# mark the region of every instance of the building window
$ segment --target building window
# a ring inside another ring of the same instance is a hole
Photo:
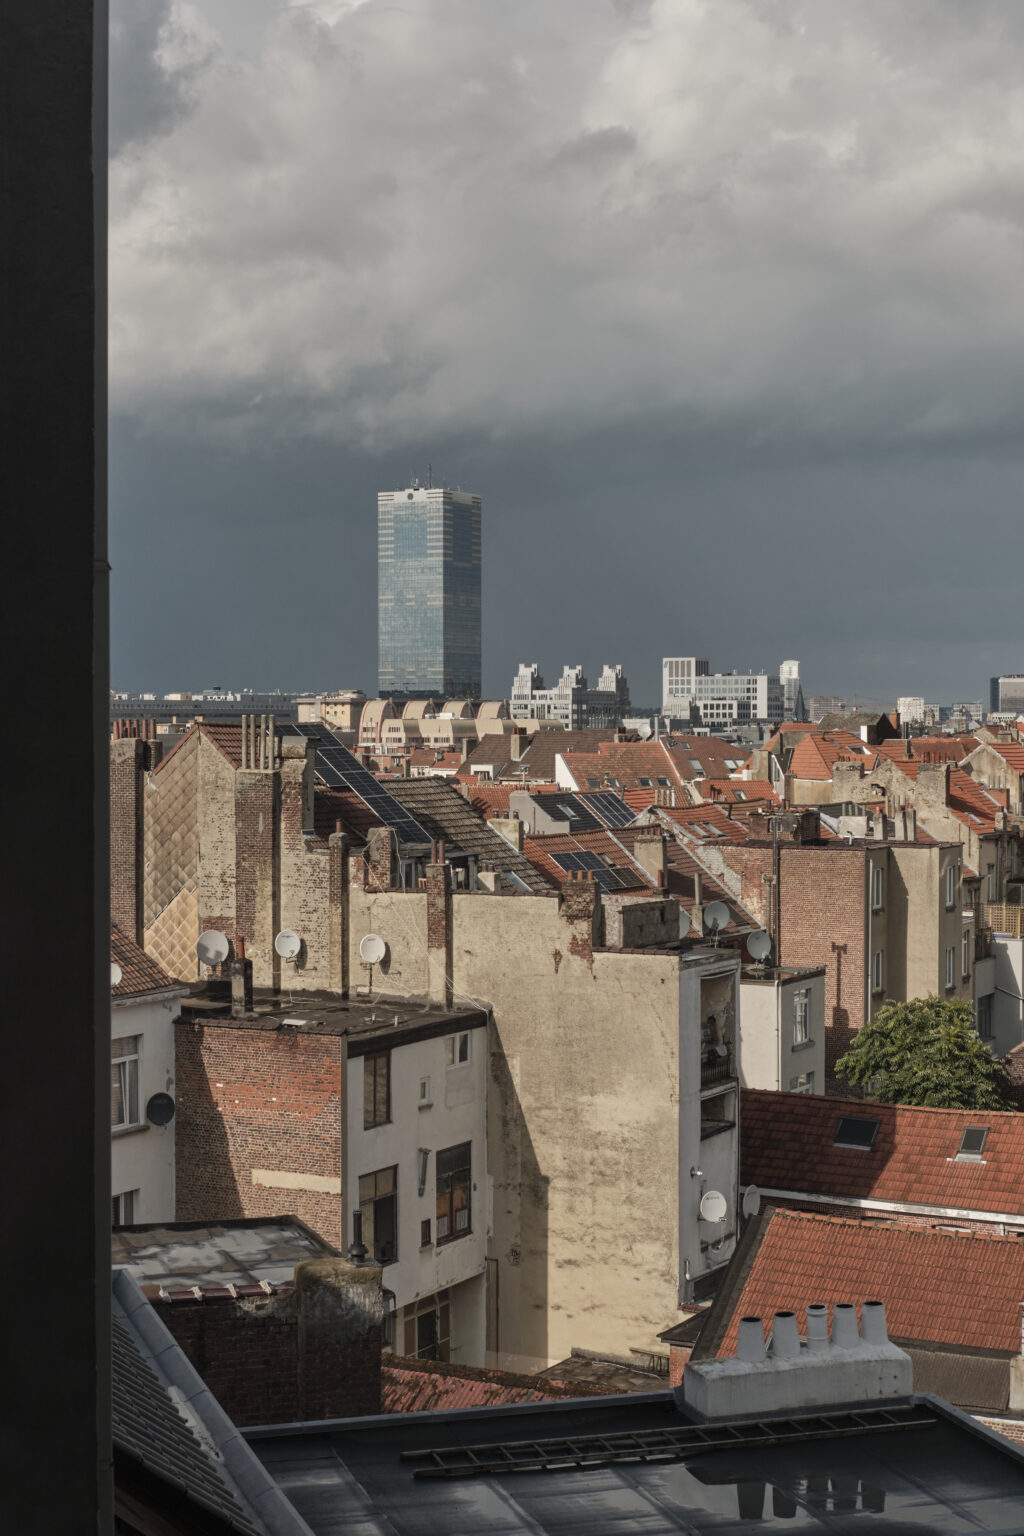
[[[439,1244],[467,1235],[471,1230],[471,1142],[436,1152],[436,1237]]]
[[[883,951],[879,950],[874,952],[872,966],[872,989],[874,993],[882,993],[884,981],[884,960]]]
[[[469,1031],[465,1031],[446,1037],[446,1063],[449,1067],[470,1062],[471,1057],[471,1035]]]
[[[948,911],[955,906],[956,894],[956,868],[952,864],[946,867],[945,876],[945,904]]]
[[[140,1124],[139,1101],[139,1054],[140,1036],[114,1038],[111,1043],[111,1128],[117,1128]]]
[[[883,909],[883,869],[875,868],[872,872],[872,909],[877,912]]]
[[[789,1078],[789,1091],[807,1094],[813,1094],[814,1090],[814,1070]]]
[[[853,1149],[868,1150],[872,1147],[881,1123],[875,1119],[853,1116],[844,1116],[839,1119],[834,1136],[834,1146]]]
[[[364,1130],[390,1122],[391,1117],[390,1095],[390,1051],[364,1056]]]
[[[992,1015],[992,995],[988,994],[977,999],[975,1007],[976,1017],[976,1027],[979,1037],[983,1039],[989,1039],[993,1038]]]
[[[945,985],[947,990],[951,989],[955,983],[954,979],[955,963],[955,951],[953,947],[946,948],[945,965]]]
[[[359,1207],[362,1219],[362,1239],[368,1250],[379,1263],[386,1264],[397,1260],[397,1166],[360,1176],[358,1185]]]
[[[419,1081],[419,1097],[418,1102],[420,1107],[428,1107],[432,1104],[431,1089],[431,1080],[429,1076],[424,1076]]]
[[[988,1133],[988,1127],[969,1126],[964,1129],[956,1156],[956,1160],[981,1161]]]
[[[431,1218],[425,1218],[421,1220],[421,1227],[420,1246],[423,1248],[431,1246],[432,1239],[431,1232]]]
[[[117,1194],[112,1196],[112,1225],[130,1225],[135,1221],[137,1200],[140,1191],[136,1189]]]
[[[809,1029],[809,993],[807,989],[801,989],[796,992],[794,1002],[793,1046],[805,1045],[810,1040]]]
[[[450,1310],[449,1291],[443,1290],[432,1296],[425,1297],[405,1308],[404,1317],[404,1351],[406,1355],[425,1360],[447,1362],[450,1358]]]
[[[969,978],[970,974],[970,941],[971,937],[970,930],[965,930],[962,936],[962,975],[965,980]]]

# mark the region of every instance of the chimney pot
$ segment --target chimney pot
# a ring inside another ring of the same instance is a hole
[[[806,1309],[807,1323],[807,1340],[809,1348],[815,1352],[821,1352],[827,1350],[829,1345],[828,1307],[823,1304],[809,1304]]]
[[[766,1351],[763,1324],[761,1317],[743,1317],[739,1324],[737,1347],[737,1358],[751,1362],[762,1362],[766,1357]]]
[[[885,1306],[884,1301],[872,1300],[864,1302],[862,1306],[861,1335],[864,1342],[874,1344],[888,1344],[888,1338]]]
[[[832,1343],[834,1347],[844,1349],[856,1348],[860,1341],[855,1305],[847,1303],[836,1303],[833,1312]]]
[[[793,1311],[781,1311],[774,1314],[773,1324],[772,1353],[775,1358],[792,1359],[798,1358],[800,1353],[800,1343],[796,1315]]]

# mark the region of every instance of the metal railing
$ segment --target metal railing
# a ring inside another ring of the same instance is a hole
[[[731,1046],[704,1046],[701,1057],[701,1086],[705,1087],[717,1083],[727,1081],[735,1076]]]

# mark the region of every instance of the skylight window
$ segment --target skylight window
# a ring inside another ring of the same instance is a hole
[[[989,1129],[988,1127],[969,1126],[964,1129],[958,1151],[956,1155],[957,1160],[981,1161]]]
[[[649,777],[639,777],[637,782],[640,787],[648,788],[651,787],[652,782]]]
[[[670,787],[670,780],[666,777],[658,777],[656,781],[659,787]]]
[[[868,1150],[872,1147],[880,1125],[880,1121],[862,1117],[844,1117],[840,1118],[835,1133],[834,1146],[864,1150]]]

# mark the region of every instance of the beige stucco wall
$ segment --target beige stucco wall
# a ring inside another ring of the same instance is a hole
[[[890,880],[896,882],[902,899],[900,925],[904,937],[905,969],[897,989],[895,977],[886,989],[890,998],[911,999],[934,994],[944,998],[963,997],[970,999],[972,992],[971,981],[962,977],[961,954],[963,919],[959,879],[963,853],[959,846],[894,844],[888,849]],[[957,881],[953,905],[947,908],[945,897],[945,870],[951,866],[957,871]],[[954,950],[954,986],[946,988],[945,958],[948,947]]]
[[[741,1080],[744,1087],[788,1091],[793,1078],[813,1072],[814,1093],[823,1093],[825,1082],[825,975],[823,971],[794,977],[758,978],[745,973],[740,986],[741,1000]],[[809,1007],[809,1043],[794,1047],[795,996],[799,990],[807,990]]]

